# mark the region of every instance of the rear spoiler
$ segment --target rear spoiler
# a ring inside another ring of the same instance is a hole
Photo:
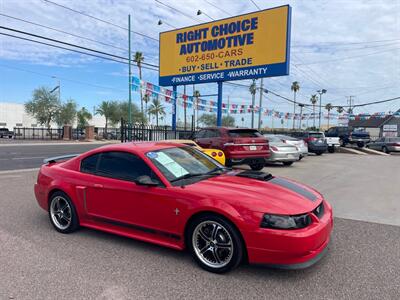
[[[44,159],[43,162],[45,164],[49,164],[54,163],[58,161],[66,160],[72,158],[73,158],[79,155],[80,154],[68,154],[70,155],[65,155],[53,157]]]

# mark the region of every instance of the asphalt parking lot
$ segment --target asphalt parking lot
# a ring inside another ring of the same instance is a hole
[[[56,232],[49,223],[47,214],[39,208],[32,193],[37,171],[0,171],[0,267],[0,299],[46,299],[65,298],[80,299],[84,298],[97,299],[176,299],[181,298],[232,299],[398,299],[400,292],[400,156],[360,156],[338,153],[319,157],[312,156],[290,167],[268,166],[264,169],[274,174],[292,178],[310,185],[323,193],[333,206],[336,218],[332,241],[327,256],[316,265],[306,270],[294,271],[275,270],[262,267],[245,265],[230,273],[223,275],[216,275],[203,271],[194,264],[188,254],[88,229],[83,229],[73,234],[63,235]]]

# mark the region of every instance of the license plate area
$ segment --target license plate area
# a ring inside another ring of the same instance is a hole
[[[253,145],[250,145],[249,148],[252,152],[253,151],[257,150],[257,146]]]

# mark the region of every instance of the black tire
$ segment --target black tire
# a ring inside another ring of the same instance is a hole
[[[49,206],[48,210],[50,221],[54,228],[59,232],[64,234],[69,233],[76,231],[79,227],[79,222],[75,207],[69,197],[63,192],[59,191],[53,193],[49,201]],[[57,201],[65,204],[64,208],[59,206],[59,211],[58,215],[54,213],[54,207],[56,210],[56,205],[55,201]],[[62,226],[62,220],[65,220],[65,226]],[[69,216],[70,221],[68,223],[67,220]],[[64,217],[59,217],[62,215]]]
[[[341,138],[340,137],[339,142],[341,147],[345,147],[346,145],[345,141]]]
[[[294,163],[292,162],[283,162],[283,165],[286,166],[290,166]]]
[[[265,163],[257,162],[259,163],[255,163],[249,164],[250,168],[254,171],[259,171],[263,169],[265,165]]]
[[[315,153],[318,157],[319,156],[323,154],[323,152],[321,151],[319,151]]]
[[[299,159],[299,161],[303,159],[304,156],[302,155],[300,155],[298,161]]]
[[[384,145],[382,149],[384,153],[389,154],[390,154],[390,152],[386,146],[385,147]]]
[[[365,143],[363,142],[357,142],[357,147],[362,148],[364,147]]]
[[[231,168],[233,165],[231,160],[230,159],[226,159],[225,166],[229,168]]]
[[[330,153],[334,153],[335,151],[335,147],[334,146],[330,146],[329,148],[328,146],[328,152]]]
[[[244,244],[240,234],[233,224],[224,218],[217,215],[210,214],[206,214],[198,217],[189,224],[186,237],[186,244],[193,258],[200,267],[207,271],[220,274],[228,272],[239,266],[243,259],[244,255]],[[215,247],[221,240],[225,245],[232,244],[232,249],[225,261],[220,261],[220,267],[216,266],[219,262],[212,263],[206,257],[213,257],[216,259],[217,255],[220,259],[227,255],[228,248],[221,248]],[[211,239],[211,235],[215,231],[211,231],[207,228],[215,228],[210,226],[213,224],[218,224],[217,227],[220,226],[215,233],[215,239],[212,241],[217,241],[216,243],[211,245],[211,242],[206,242],[198,233],[200,230],[204,236]],[[208,248],[200,255],[200,248]],[[215,266],[210,265],[212,264],[216,264]]]

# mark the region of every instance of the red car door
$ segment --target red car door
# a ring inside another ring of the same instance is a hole
[[[161,182],[152,171],[150,167],[140,158],[130,153],[124,152],[103,152],[100,156],[94,176],[91,174],[93,183],[87,183],[85,204],[86,212],[98,221],[106,221],[125,227],[130,225],[137,229],[151,232],[152,229],[161,232],[175,234],[178,222],[176,214],[177,204],[175,199],[169,195],[167,190],[163,187]],[[137,177],[145,175],[160,182],[159,186],[151,186],[138,185],[134,181]]]

